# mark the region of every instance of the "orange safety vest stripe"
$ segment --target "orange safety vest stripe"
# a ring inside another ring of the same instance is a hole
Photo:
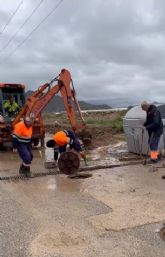
[[[26,139],[31,139],[32,135],[32,126],[30,127],[26,127],[25,123],[22,121],[18,123],[14,126],[14,132],[13,134],[21,138],[26,138],[24,139],[28,138]]]
[[[53,138],[58,145],[63,146],[69,143],[70,142],[70,138],[66,136],[65,132],[61,131],[58,132],[54,134]]]

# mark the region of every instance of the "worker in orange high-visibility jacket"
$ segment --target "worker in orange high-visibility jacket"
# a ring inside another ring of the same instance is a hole
[[[48,141],[47,143],[47,147],[54,148],[54,160],[57,161],[58,159],[58,153],[62,154],[60,153],[66,152],[67,146],[68,145],[70,149],[73,149],[80,154],[80,155],[84,160],[86,164],[86,156],[78,138],[77,138],[72,130],[62,130],[64,131],[59,131],[53,135],[53,139]],[[55,146],[57,145],[58,147]]]
[[[30,167],[33,157],[31,145],[32,131],[32,121],[30,117],[25,117],[23,121],[21,121],[14,126],[14,129],[12,137],[13,137],[13,151],[17,150],[21,159],[22,159],[22,163],[20,167],[19,172],[20,174],[24,174],[28,177],[32,176],[31,175]]]

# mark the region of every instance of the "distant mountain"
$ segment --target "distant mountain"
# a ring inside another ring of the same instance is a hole
[[[48,103],[49,104],[45,107],[44,112],[56,112],[65,111],[65,108],[62,100],[60,96],[58,95],[57,95]],[[106,105],[97,105],[88,103],[84,101],[79,101],[80,106],[81,110],[93,110],[106,109],[110,109],[111,107],[105,104]],[[26,92],[25,95],[26,98],[32,94],[34,92],[30,90]]]

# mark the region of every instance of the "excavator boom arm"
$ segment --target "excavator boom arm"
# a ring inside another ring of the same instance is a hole
[[[25,116],[30,116],[32,113],[36,119],[39,116],[43,110],[55,95],[59,92],[60,92],[63,102],[69,118],[72,129],[75,130],[79,127],[85,128],[85,123],[83,118],[82,115],[79,104],[76,98],[75,91],[71,82],[72,82],[71,75],[69,71],[65,69],[62,69],[60,74],[54,79],[49,83],[47,83],[43,85],[30,96],[28,97],[24,106],[15,119],[12,124],[13,126],[17,123],[18,123],[21,118]],[[76,107],[80,117],[82,123],[81,125],[76,123],[75,113],[74,109],[74,105]],[[52,86],[52,85],[56,80],[57,84]],[[47,90],[46,92],[44,91]]]

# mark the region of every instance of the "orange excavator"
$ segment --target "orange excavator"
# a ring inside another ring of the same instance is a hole
[[[42,112],[47,105],[56,94],[60,92],[71,126],[72,130],[76,131],[78,129],[85,129],[85,124],[78,101],[77,102],[76,94],[70,72],[66,69],[62,69],[59,75],[49,82],[39,87],[33,94],[28,97],[26,102],[24,96],[24,86],[22,85],[4,84],[0,84],[0,99],[1,103],[0,118],[0,144],[3,144],[5,142],[11,142],[12,138],[12,132],[13,126],[26,116],[31,116],[34,118],[33,135],[32,139],[37,146],[39,140],[41,140],[41,146],[44,146],[45,128],[42,116]],[[15,98],[16,94],[16,90],[18,98],[22,100],[22,105],[21,109],[14,119],[10,120],[5,119],[5,115],[2,115],[6,112],[3,107],[3,98],[4,92],[11,93]],[[77,122],[76,117],[76,112],[79,116],[80,123]],[[13,91],[9,90],[12,88]]]

